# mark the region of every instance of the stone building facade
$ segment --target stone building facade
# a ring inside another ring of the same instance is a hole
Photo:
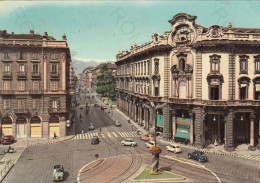
[[[71,97],[73,93],[72,77],[71,75],[72,69],[70,51],[66,39],[65,33],[62,40],[56,40],[45,32],[43,35],[35,34],[32,29],[29,34],[10,34],[5,31],[0,31],[0,66],[1,70],[0,75],[1,80],[0,93],[1,128],[0,132],[2,136],[7,135],[13,135],[18,138],[29,137],[53,137],[55,132],[57,136],[65,136],[67,131],[66,124],[69,126],[69,111],[71,104]]]
[[[196,16],[181,13],[176,15],[170,20],[171,30],[166,32],[162,35],[158,34],[152,34],[152,41],[139,46],[131,46],[130,51],[122,51],[117,54],[117,105],[119,109],[147,130],[153,128],[155,119],[157,123],[157,129],[162,132],[164,139],[184,140],[194,145],[204,147],[212,143],[217,144],[224,144],[226,150],[233,150],[236,145],[243,143],[249,144],[249,149],[254,149],[259,143],[260,127],[259,123],[260,95],[260,28],[234,28],[231,23],[226,27],[215,25],[207,28],[195,23]],[[154,107],[151,102],[157,105],[165,104],[163,108],[158,108],[154,117]]]

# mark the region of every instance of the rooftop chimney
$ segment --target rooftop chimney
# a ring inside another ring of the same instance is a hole
[[[30,35],[33,36],[34,34],[34,30],[30,30]]]

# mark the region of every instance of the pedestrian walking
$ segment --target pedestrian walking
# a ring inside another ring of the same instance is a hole
[[[100,129],[100,134],[101,132],[101,127]]]
[[[56,133],[54,131],[54,135],[53,139],[56,139],[57,137]]]

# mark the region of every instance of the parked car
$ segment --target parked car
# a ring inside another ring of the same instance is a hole
[[[114,123],[116,127],[120,127],[121,125],[120,121],[116,120]]]
[[[144,134],[146,135],[142,135],[141,138],[140,136],[141,140],[148,141],[154,141],[154,136],[151,134]]]
[[[178,153],[182,152],[181,147],[180,149],[179,145],[173,144],[168,144],[170,145],[166,146],[166,150],[169,151],[173,152],[174,153]]]
[[[93,136],[92,141],[91,139],[91,144],[98,144],[100,141],[98,136]]]
[[[147,141],[149,142],[145,143],[145,145],[147,148],[151,148],[150,147],[155,145],[155,141]],[[157,142],[157,144],[158,144],[158,143]]]
[[[11,143],[15,142],[15,140],[14,136],[10,135],[6,135],[2,138],[1,143],[4,144],[13,144]]]
[[[89,128],[89,130],[95,130],[94,124],[92,123],[90,123]]]
[[[207,161],[207,157],[203,152],[199,151],[195,151],[191,153],[188,153],[188,157],[189,159],[193,159],[201,162],[206,162]]]
[[[136,146],[137,144],[135,140],[130,138],[128,138],[122,141],[121,142],[122,145],[125,146]]]
[[[64,179],[64,169],[62,165],[55,165],[53,171],[53,182],[59,181],[63,181]]]

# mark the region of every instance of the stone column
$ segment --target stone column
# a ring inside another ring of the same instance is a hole
[[[47,121],[43,121],[42,124],[42,131],[43,133],[42,132],[42,137],[49,137],[49,122]]]
[[[255,116],[252,112],[250,115],[250,146],[253,147],[255,146],[254,139],[254,122]]]
[[[194,142],[194,132],[193,119],[193,114],[191,111],[189,115],[190,115],[190,144],[193,144]]]
[[[227,116],[226,125],[226,143],[225,150],[228,151],[233,151],[234,149],[234,136],[233,138],[234,134],[233,127],[234,126],[233,122],[234,123],[233,121],[234,117],[234,111],[231,109],[230,109]]]
[[[60,133],[60,137],[62,137],[66,136],[66,121],[65,120],[61,120],[59,123]]]
[[[169,108],[169,104],[167,104],[167,105],[163,107],[163,138],[166,140],[170,140],[171,138],[171,130],[172,128],[171,123],[172,125],[171,118],[171,112]]]
[[[31,122],[30,124],[31,117],[28,121],[26,126],[27,130],[27,138],[30,138],[31,136],[31,124],[30,126]]]
[[[195,121],[196,119],[195,128],[195,145],[198,146],[202,147],[203,149],[205,141],[204,130],[204,124],[205,112],[203,108],[201,107],[197,107],[195,110]]]

